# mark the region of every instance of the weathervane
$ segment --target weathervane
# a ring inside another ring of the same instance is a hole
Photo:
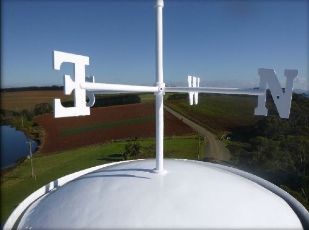
[[[164,5],[163,0],[156,0],[155,6],[157,13],[156,36],[156,79],[155,86],[145,86],[131,85],[96,83],[94,77],[85,77],[85,66],[89,64],[89,57],[57,51],[53,51],[54,70],[60,70],[61,64],[65,62],[74,64],[74,80],[68,75],[64,75],[64,94],[69,95],[75,89],[74,107],[64,108],[59,99],[54,99],[54,118],[90,115],[90,108],[95,102],[94,94],[101,94],[113,92],[120,93],[135,92],[133,93],[143,92],[154,93],[156,97],[156,167],[155,172],[159,173],[164,172],[163,165],[164,118],[163,113],[163,99],[165,92],[182,92],[189,93],[189,101],[191,105],[198,103],[198,93],[236,94],[253,95],[258,96],[258,105],[253,114],[267,116],[267,109],[265,109],[267,84],[271,93],[279,114],[280,118],[289,118],[293,86],[293,80],[298,76],[298,70],[285,70],[284,74],[286,81],[285,91],[283,92],[274,69],[259,68],[258,73],[260,80],[259,88],[254,89],[228,88],[199,87],[200,79],[195,77],[188,76],[188,87],[166,87],[163,78],[163,43],[162,10]],[[89,99],[89,103],[86,102],[86,95]]]

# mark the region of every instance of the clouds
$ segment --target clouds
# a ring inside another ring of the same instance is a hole
[[[256,78],[257,79],[252,78],[252,79],[244,81],[236,80],[204,80],[204,82],[201,78],[201,86],[204,87],[217,87],[236,88],[251,88],[258,87],[259,83],[258,79]]]
[[[295,78],[294,83],[294,89],[298,89],[309,90],[309,77],[305,78],[306,77],[301,77],[297,76],[299,77]]]

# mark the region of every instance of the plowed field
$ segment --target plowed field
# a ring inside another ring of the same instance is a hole
[[[143,103],[141,104],[135,104],[91,109],[90,116],[86,116],[65,118],[54,118],[52,114],[43,115],[35,118],[35,122],[39,123],[42,126],[46,133],[46,137],[44,145],[40,152],[47,153],[62,151],[113,140],[148,137],[155,137],[155,103]],[[165,137],[175,135],[179,136],[194,133],[192,129],[184,124],[178,119],[165,110],[164,113],[164,133]]]

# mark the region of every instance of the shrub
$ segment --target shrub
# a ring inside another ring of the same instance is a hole
[[[128,160],[130,157],[131,156],[136,156],[140,154],[141,150],[141,146],[136,137],[134,140],[129,140],[127,144],[125,146],[125,150],[123,154],[123,156],[124,160]]]
[[[51,113],[53,111],[53,107],[48,103],[39,103],[41,104],[36,104],[34,109],[34,113],[37,117],[37,115],[41,115],[47,113]]]

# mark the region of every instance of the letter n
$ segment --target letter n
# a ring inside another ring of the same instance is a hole
[[[298,70],[285,70],[284,75],[286,78],[286,82],[285,91],[284,93],[282,89],[275,73],[274,69],[270,69],[258,68],[258,74],[260,77],[260,82],[259,89],[265,89],[264,95],[258,95],[258,106],[255,110],[255,115],[262,115],[266,116],[268,111],[265,107],[266,99],[266,83],[268,86],[277,109],[280,117],[283,118],[289,118],[292,96],[293,86],[293,82],[294,78],[296,78],[298,74]]]

